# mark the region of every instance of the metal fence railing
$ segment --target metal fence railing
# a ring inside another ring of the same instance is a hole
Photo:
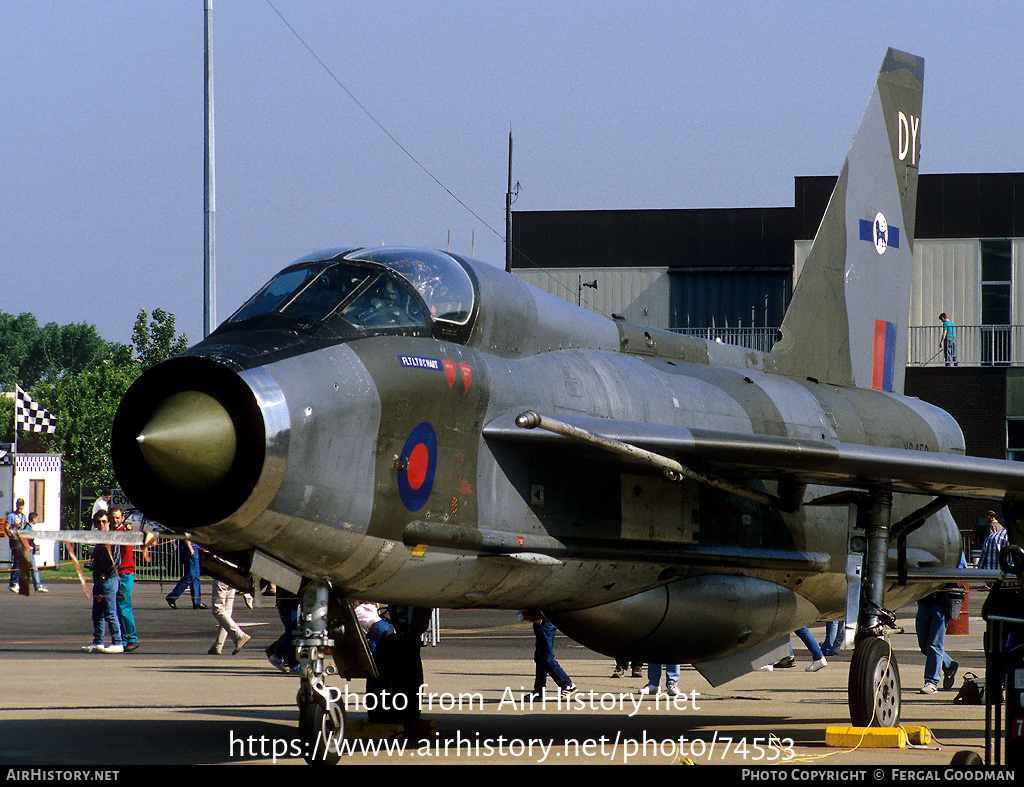
[[[955,349],[958,364],[962,366],[1013,366],[1024,365],[1024,325],[971,325],[956,327]],[[944,354],[940,346],[943,329],[940,325],[926,326],[910,326],[908,337],[908,364],[914,366],[941,366],[945,363]]]
[[[956,327],[956,362],[962,366],[1024,366],[1024,325],[971,325]],[[773,327],[712,327],[671,328],[675,333],[744,347],[766,353],[770,351],[778,335],[778,329]],[[908,330],[908,366],[944,366],[944,355],[940,347],[943,328],[938,325],[928,326],[910,326]]]
[[[143,559],[141,548],[135,547],[136,581],[155,581],[175,583],[183,575],[178,553],[177,539],[158,538],[157,542],[148,548],[149,563]],[[82,564],[83,570],[88,575],[85,564],[91,560],[94,544],[75,544],[74,548],[77,559]],[[61,543],[61,562],[71,562],[68,550],[71,545]]]
[[[671,329],[675,333],[733,345],[736,345],[762,352],[768,352],[776,340],[778,333],[778,329],[773,327],[691,327],[687,328]]]

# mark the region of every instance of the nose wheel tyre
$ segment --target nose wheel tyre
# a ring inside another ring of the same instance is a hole
[[[335,765],[340,759],[340,746],[344,733],[344,712],[339,706],[337,710],[339,723],[318,702],[307,702],[300,705],[299,735],[303,748],[304,759],[310,764]]]
[[[873,726],[882,727],[894,727],[899,725],[900,716],[901,688],[898,666],[890,643],[881,637],[866,637],[857,643],[849,672],[848,691],[849,706],[852,724],[861,727]]]

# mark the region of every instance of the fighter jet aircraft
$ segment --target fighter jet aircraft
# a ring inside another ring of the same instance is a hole
[[[845,619],[856,646],[848,690],[854,723],[898,724],[900,678],[885,636],[894,610],[933,590],[960,558],[960,540],[946,503],[958,495],[1005,500],[1013,540],[1020,542],[1018,495],[1024,492],[1024,470],[1009,462],[965,457],[962,432],[949,414],[902,394],[921,131],[923,59],[890,49],[771,353],[764,354],[606,318],[550,296],[491,265],[429,249],[348,247],[313,254],[286,267],[204,341],[145,373],[124,397],[113,429],[117,479],[137,508],[233,564],[241,578],[254,573],[302,593],[300,729],[306,738],[342,729],[343,719],[324,684],[329,652],[343,675],[372,674],[375,669],[349,611],[351,597],[411,607],[539,608],[569,636],[608,656],[666,663],[692,663],[715,685],[773,660],[792,630],[818,622]],[[929,582],[902,582],[890,572],[920,577],[937,571]]]

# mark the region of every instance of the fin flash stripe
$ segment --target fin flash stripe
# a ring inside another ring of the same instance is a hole
[[[872,368],[872,388],[876,390],[892,391],[893,372],[895,343],[895,325],[890,322],[876,319],[874,329],[873,361]]]

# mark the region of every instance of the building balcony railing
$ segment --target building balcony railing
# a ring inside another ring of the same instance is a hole
[[[970,326],[957,326],[955,345],[957,364],[964,366],[1024,366],[1024,325],[975,325]],[[908,356],[908,366],[945,366],[944,353],[940,346],[943,329],[938,325],[928,326],[913,326],[909,327]]]
[[[956,349],[957,364],[964,366],[1024,366],[1024,325],[975,325],[971,326],[956,326]],[[744,347],[763,352],[769,352],[778,335],[778,329],[773,327],[693,327],[673,330],[677,333]],[[908,366],[944,366],[945,360],[940,345],[943,327],[935,326],[910,326],[908,336]]]

